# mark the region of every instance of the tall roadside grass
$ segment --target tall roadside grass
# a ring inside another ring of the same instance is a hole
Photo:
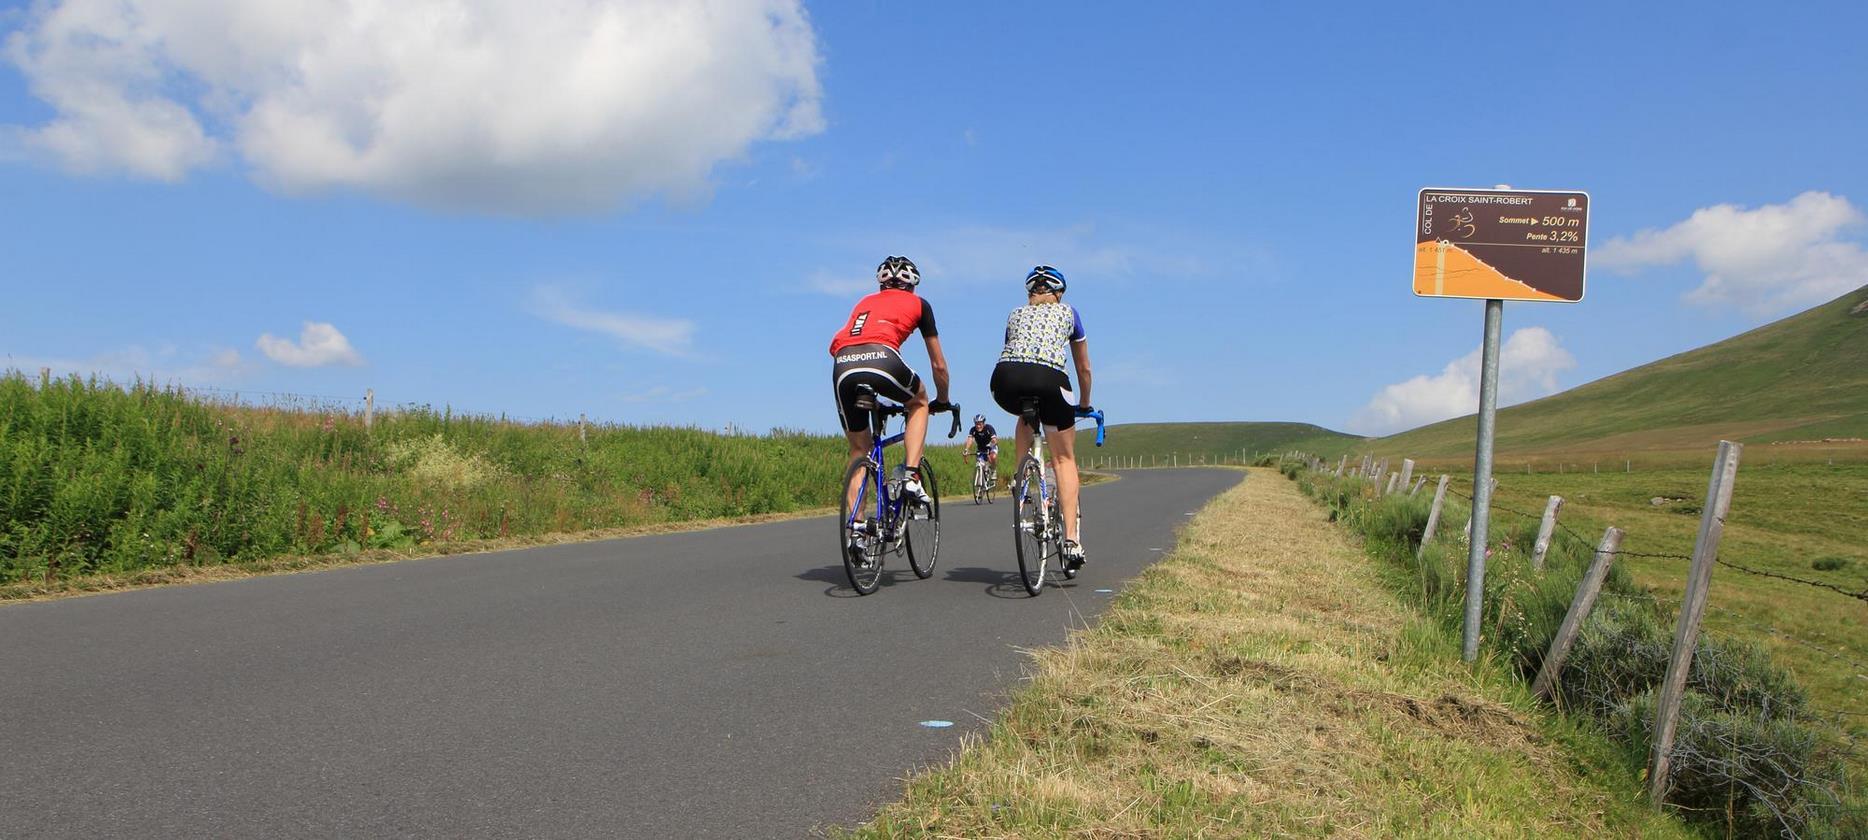
[[[122,573],[175,564],[203,565],[297,554],[354,553],[358,551],[804,510],[834,505],[848,450],[842,438],[779,430],[760,436],[724,436],[686,427],[591,426],[582,440],[575,425],[525,424],[422,407],[379,414],[368,430],[359,415],[343,410],[256,407],[206,402],[178,390],[139,385],[126,387],[76,378],[35,382],[15,374],[0,376],[0,583]],[[928,449],[945,493],[965,492],[967,468],[956,446]]]
[[[1702,633],[1675,744],[1673,788],[1667,801],[1689,819],[1737,836],[1868,837],[1868,816],[1842,804],[1855,799],[1840,750],[1799,686],[1755,644]],[[1566,663],[1557,703],[1569,712],[1594,721],[1628,746],[1631,773],[1647,755],[1655,694],[1671,654],[1673,623],[1668,609],[1636,586],[1619,566],[1612,566],[1601,597]],[[1392,584],[1455,635],[1462,625],[1467,545],[1462,529],[1470,510],[1449,498],[1434,542],[1420,549],[1430,505],[1430,494],[1379,496],[1372,482],[1312,473],[1291,462],[1282,471],[1328,508],[1330,517],[1362,536],[1368,551],[1388,562]],[[1488,655],[1504,661],[1527,680],[1535,675],[1591,558],[1591,547],[1567,540],[1554,541],[1542,572],[1532,568],[1529,556],[1537,525],[1528,522],[1500,527],[1488,553],[1481,641]]]

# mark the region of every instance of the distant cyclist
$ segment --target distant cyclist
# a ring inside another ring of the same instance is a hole
[[[1067,568],[1074,570],[1083,566],[1085,555],[1077,532],[1079,479],[1074,454],[1074,428],[1077,410],[1090,411],[1091,369],[1086,337],[1081,317],[1074,308],[1061,300],[1068,284],[1060,270],[1042,264],[1031,269],[1024,281],[1028,303],[1012,311],[1007,322],[1004,346],[989,383],[997,405],[1018,416],[1024,396],[1038,396],[1039,419],[1047,428],[1048,447],[1056,480],[1066,537],[1062,549]],[[1019,421],[1015,440],[1020,462],[1033,445],[1030,426]],[[1074,367],[1082,392],[1074,394],[1065,367],[1067,354]]]
[[[976,414],[973,420],[973,425],[969,431],[969,437],[963,446],[963,454],[970,452],[977,453],[989,463],[989,474],[996,482],[996,470],[998,447],[996,431],[983,414]]]
[[[868,414],[854,407],[858,385],[870,385],[879,396],[905,405],[905,469],[902,491],[926,505],[930,501],[921,485],[918,467],[922,457],[930,408],[946,410],[950,379],[931,305],[915,293],[920,279],[916,265],[906,257],[889,256],[877,268],[878,291],[861,299],[828,347],[833,360],[833,386],[840,420],[849,442],[851,459],[866,457],[873,447]],[[930,405],[923,382],[898,354],[901,345],[917,328],[924,338],[938,398]],[[853,504],[860,487],[854,484],[845,491]]]

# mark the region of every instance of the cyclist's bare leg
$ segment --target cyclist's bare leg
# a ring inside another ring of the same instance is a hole
[[[905,454],[904,464],[911,467],[917,467],[922,457],[929,420],[929,399],[924,385],[920,385],[914,398],[903,404],[907,410],[905,416],[905,434],[904,438]]]
[[[1048,433],[1050,458],[1057,484],[1060,508],[1059,513],[1063,520],[1066,539],[1079,540],[1077,515],[1079,488],[1079,477],[1074,454],[1075,428],[1053,428]]]
[[[871,452],[873,445],[873,434],[868,430],[853,432],[846,431],[846,437],[850,444],[850,456],[849,461],[867,457]],[[846,489],[846,501],[850,506],[854,506],[865,477],[863,473],[858,473]]]

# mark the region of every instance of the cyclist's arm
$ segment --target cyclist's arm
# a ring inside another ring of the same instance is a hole
[[[1071,342],[1071,348],[1077,377],[1079,405],[1086,406],[1093,405],[1090,398],[1092,386],[1091,365],[1086,338]]]
[[[944,403],[948,402],[949,386],[949,373],[947,363],[937,335],[925,335],[924,337],[930,361],[930,366],[936,389],[935,401]]]
[[[969,434],[963,444],[963,455],[971,453],[974,442],[973,437]]]

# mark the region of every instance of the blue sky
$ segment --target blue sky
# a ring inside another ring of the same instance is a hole
[[[1868,283],[1863,208],[1868,206],[1868,59],[1858,47],[1868,12],[1843,4],[1754,9],[1714,6],[1384,4],[1331,10],[1210,3],[1139,11],[1119,4],[902,4],[676,3],[645,17],[635,3],[563,3],[556,19],[431,20],[419,2],[387,21],[273,12],[274,2],[202,3],[182,12],[69,0],[0,10],[0,366],[70,368],[253,392],[357,396],[525,416],[833,430],[824,347],[884,254],[904,253],[921,262],[963,406],[983,409],[999,331],[1031,263],[1051,262],[1069,274],[1096,360],[1095,402],[1116,421],[1280,419],[1379,433],[1467,410],[1480,303],[1414,299],[1409,289],[1414,193],[1423,186],[1514,186],[1591,192],[1591,273],[1584,303],[1508,305],[1507,399],[1527,399],[1716,340]]]

